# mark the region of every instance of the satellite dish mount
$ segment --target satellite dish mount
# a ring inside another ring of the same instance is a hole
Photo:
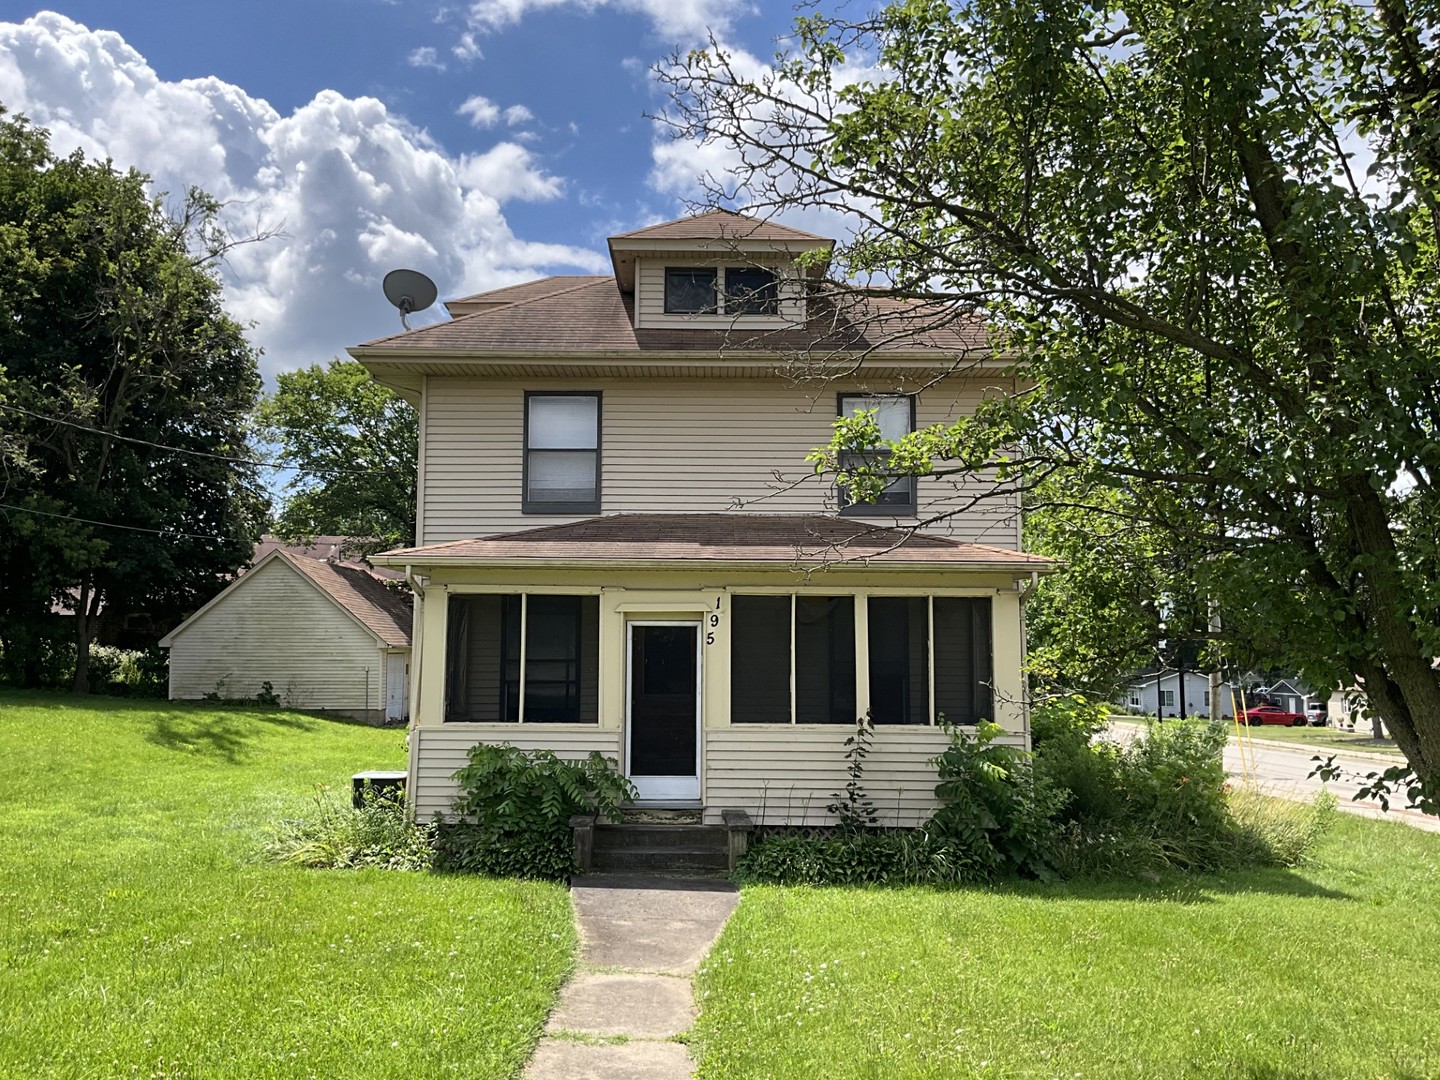
[[[400,311],[402,324],[406,331],[410,330],[406,318],[409,314],[429,308],[437,299],[438,291],[434,282],[421,272],[409,269],[395,269],[386,274],[382,283],[382,289],[388,301]]]

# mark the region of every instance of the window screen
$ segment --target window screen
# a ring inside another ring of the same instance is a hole
[[[600,397],[598,393],[569,394],[531,393],[526,396],[525,490],[522,508],[527,512],[598,513],[600,508],[599,483]]]
[[[526,611],[524,630],[525,666],[523,685],[526,723],[598,723],[598,596],[532,595],[525,599]],[[447,645],[447,722],[516,722],[520,720],[522,623],[522,599],[519,595],[450,597]]]
[[[992,675],[991,648],[991,602],[989,598],[936,597],[933,601],[936,712],[952,724],[973,725],[981,719],[994,720],[991,689]]]
[[[856,721],[855,676],[854,601],[852,597],[796,597],[795,634],[796,722],[803,724],[831,723],[852,724]]]
[[[676,268],[666,268],[665,279],[665,312],[672,314],[700,314],[717,312],[717,270],[713,268],[686,267]]]
[[[733,723],[759,723],[788,724],[791,720],[790,671],[791,667],[791,598],[787,596],[752,596],[736,595],[731,598],[731,718]]]
[[[929,724],[929,686],[928,597],[871,597],[868,601],[869,670],[872,720],[879,724]]]
[[[725,291],[724,313],[729,316],[742,315],[778,315],[778,288],[776,275],[767,269],[730,267],[724,271]]]

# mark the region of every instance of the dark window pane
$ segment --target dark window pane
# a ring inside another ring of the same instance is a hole
[[[666,268],[665,312],[683,314],[715,313],[717,309],[716,268]]]
[[[528,597],[526,627],[525,718],[526,723],[575,723],[581,721],[582,609],[585,598],[574,596],[532,595]]]
[[[913,431],[913,399],[906,395],[846,395],[839,397],[839,412],[842,417],[872,411],[882,438],[896,442]],[[916,477],[904,476],[889,480],[876,498],[860,503],[851,500],[847,491],[842,488],[840,492],[842,510],[862,515],[871,508],[898,515],[914,514],[916,506]],[[884,448],[866,452],[847,452],[841,454],[839,462],[841,470],[851,470],[866,465],[883,473],[890,452]]]
[[[869,670],[872,720],[876,723],[895,724],[928,724],[928,626],[927,597],[871,597],[868,601]]]
[[[740,596],[732,596],[730,612],[731,656],[731,723],[790,723],[790,686],[790,596]]]
[[[991,602],[989,598],[958,598],[936,597],[934,601],[935,661],[936,711],[952,724],[973,725],[980,719],[993,719],[992,694]]]
[[[854,599],[847,597],[797,597],[795,614],[796,682],[796,722],[804,724],[830,723],[853,724],[856,719],[855,688]]]
[[[751,315],[774,315],[778,313],[778,285],[775,273],[766,269],[732,267],[725,270],[725,314],[730,316],[746,314]]]
[[[447,691],[445,717],[447,722],[492,722],[518,718],[514,713],[506,717],[501,699],[502,642],[502,597],[494,595],[454,596],[449,599],[447,651]]]

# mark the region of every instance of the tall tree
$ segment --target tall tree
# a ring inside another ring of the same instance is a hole
[[[73,155],[59,159],[49,149],[47,133],[0,111],[0,523],[0,645],[10,677],[33,685],[53,630],[52,604],[74,611],[75,689],[87,690],[89,647],[99,612],[146,610],[160,618],[176,618],[208,597],[250,556],[266,506],[247,459],[246,425],[260,388],[255,355],[238,324],[224,313],[213,262],[229,243],[216,225],[217,203],[193,189],[175,214],[147,192],[147,177]]]
[[[1069,0],[903,0],[859,22],[815,13],[797,21],[795,51],[756,76],[716,48],[679,58],[669,72],[676,134],[729,145],[741,162],[725,186],[758,209],[829,205],[854,215],[858,229],[836,258],[840,278],[879,278],[944,321],[985,310],[997,344],[1021,357],[1035,388],[957,425],[912,437],[921,469],[972,471],[999,455],[999,478],[1026,484],[1058,470],[1078,475],[1080,489],[1124,491],[1126,515],[1188,564],[1198,594],[1218,599],[1227,632],[1322,687],[1358,681],[1424,783],[1440,786],[1440,583],[1440,385],[1437,263],[1440,247],[1440,76],[1435,5],[1337,0],[1126,0],[1114,4]],[[1075,509],[1114,522],[1112,507],[1100,497]]]
[[[286,540],[304,541],[326,532],[355,538],[349,553],[365,554],[415,542],[418,417],[413,407],[401,397],[373,380],[358,362],[333,359],[328,366],[315,365],[277,376],[277,390],[263,401],[258,414],[262,433],[279,447],[278,460],[296,470],[286,485],[287,496],[276,521],[276,532]]]

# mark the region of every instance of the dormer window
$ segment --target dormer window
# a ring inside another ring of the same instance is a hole
[[[665,314],[717,314],[727,316],[755,315],[772,316],[779,314],[779,293],[777,276],[772,270],[750,267],[667,267],[665,273]]]
[[[670,268],[665,269],[665,313],[670,314],[717,314],[717,270],[713,268]]]

